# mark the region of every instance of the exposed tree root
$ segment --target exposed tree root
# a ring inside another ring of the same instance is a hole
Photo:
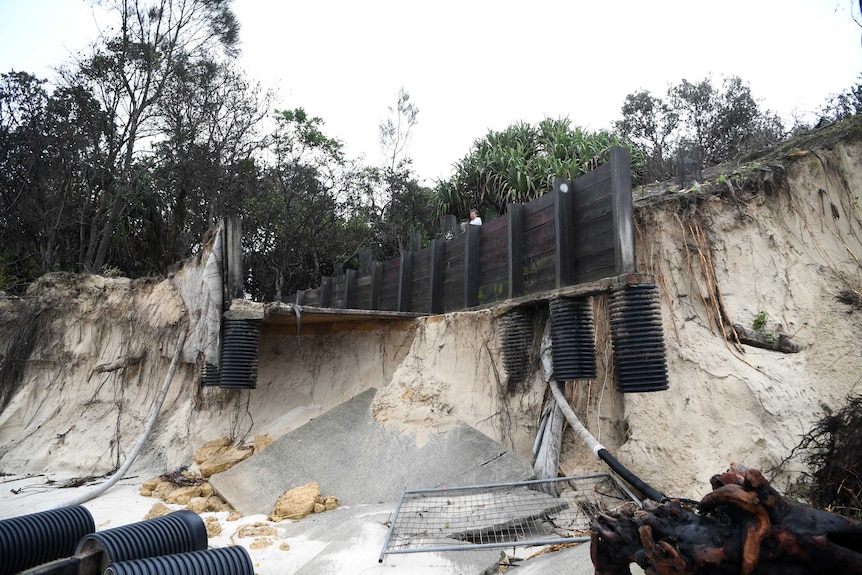
[[[762,575],[832,573],[862,573],[862,522],[801,504],[785,497],[772,488],[760,472],[733,464],[730,470],[711,479],[713,491],[696,504],[676,499],[660,505],[650,503],[642,510],[630,506],[613,514],[600,514],[593,519],[591,530],[591,554],[597,575],[630,574],[629,565],[636,562],[648,575],[723,574]]]

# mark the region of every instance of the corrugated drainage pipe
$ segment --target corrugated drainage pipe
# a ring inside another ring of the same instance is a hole
[[[0,575],[10,575],[46,563],[72,555],[79,540],[86,535],[95,532],[94,520],[89,510],[79,505],[0,520]]]
[[[222,344],[219,386],[223,388],[248,389],[256,389],[258,365],[258,351],[261,320],[251,319],[224,318],[224,333]]]
[[[607,451],[589,432],[578,419],[565,398],[556,381],[550,381],[549,385],[557,404],[576,433],[598,459],[603,461],[626,482],[637,490],[646,498],[658,502],[665,500],[666,496],[647,484],[626,468]]]
[[[657,287],[653,283],[619,286],[611,290],[608,302],[615,371],[618,390],[623,393],[632,393],[662,391],[668,389],[668,376],[661,316],[660,296]]]
[[[104,571],[104,575],[185,575],[189,574],[202,575],[254,575],[254,567],[250,556],[245,548],[240,546],[228,547],[140,559],[132,561],[113,563]]]
[[[594,337],[594,325],[591,301],[587,298],[573,298],[553,297],[549,303],[554,379],[557,381],[595,379],[597,375],[595,338]]]
[[[157,518],[96,532],[85,536],[78,544],[75,554],[84,555],[96,553],[101,554],[99,573],[103,573],[111,563],[126,561],[158,556],[204,550],[208,544],[206,527],[200,516],[190,510],[180,510]]]

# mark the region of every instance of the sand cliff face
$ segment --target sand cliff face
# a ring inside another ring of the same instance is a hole
[[[660,290],[671,390],[648,394],[620,394],[614,389],[606,297],[593,297],[599,377],[569,386],[575,410],[592,433],[634,472],[665,493],[696,498],[709,490],[708,478],[735,460],[767,471],[781,462],[826,407],[838,407],[845,396],[862,392],[859,295],[862,291],[862,227],[858,197],[862,191],[862,141],[852,132],[840,140],[737,167],[720,167],[705,190],[636,196],[639,271],[653,275]],[[201,268],[192,261],[167,280],[131,280],[93,276],[48,276],[32,286],[26,298],[0,298],[0,360],[0,472],[102,474],[121,464],[142,429],[164,378],[181,330],[189,331],[183,358],[140,466],[160,473],[189,463],[196,448],[223,434],[240,441],[258,434],[281,435],[370,386],[380,389],[373,408],[377,418],[422,442],[428,431],[462,420],[529,459],[546,385],[536,352],[527,379],[514,387],[508,384],[500,347],[500,317],[492,310],[427,317],[414,322],[365,322],[348,326],[305,326],[298,338],[293,326],[265,325],[261,334],[257,390],[240,391],[198,386],[207,333],[199,291]],[[731,325],[759,329],[768,339],[786,335],[802,350],[791,354],[738,344]],[[576,440],[567,436],[561,466],[568,474],[601,468]],[[538,345],[547,317],[539,309],[534,317]],[[779,475],[779,484],[800,470],[790,465]]]

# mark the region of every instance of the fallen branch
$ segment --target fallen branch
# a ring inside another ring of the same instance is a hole
[[[802,350],[804,346],[791,341],[787,335],[783,334],[774,334],[757,330],[748,329],[738,324],[734,324],[734,329],[738,335],[738,339],[740,343],[764,349],[786,353],[797,353]]]
[[[644,509],[626,508],[614,514],[600,514],[593,519],[591,529],[591,554],[597,575],[630,575],[629,564],[638,563],[648,575],[676,575],[706,573],[713,575],[802,575],[818,573],[862,573],[862,522],[801,504],[785,497],[772,488],[760,472],[734,464],[728,472],[713,477],[711,481],[714,490],[695,505],[676,499],[660,505],[648,501]]]

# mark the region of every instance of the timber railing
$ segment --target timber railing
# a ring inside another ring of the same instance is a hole
[[[630,157],[628,148],[614,147],[608,163],[574,180],[556,179],[554,190],[527,204],[509,204],[505,215],[481,226],[467,225],[465,231],[448,240],[435,239],[429,248],[403,252],[399,258],[383,262],[370,262],[363,271],[348,269],[341,275],[323,278],[319,288],[297,292],[293,298],[285,298],[288,303],[325,308],[377,310],[435,314],[486,306],[509,299],[547,292],[564,287],[636,272]]]

